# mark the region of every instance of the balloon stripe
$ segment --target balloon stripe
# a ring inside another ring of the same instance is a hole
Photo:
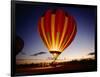
[[[65,13],[61,10],[60,9],[56,11],[55,16],[55,28],[56,26],[55,31],[55,40],[56,38],[55,42],[55,46],[56,50],[59,50],[60,51],[58,46],[60,41],[59,39],[61,39],[61,35],[64,24],[65,17]],[[59,33],[60,33],[60,34],[59,35]]]
[[[56,17],[57,23],[57,32],[62,32],[62,30],[64,26],[65,15],[63,11],[61,10],[57,10],[57,19]]]
[[[55,47],[55,34],[54,36],[55,30],[55,14],[52,14],[51,17],[51,28],[52,32],[51,30],[52,43],[52,49],[56,48]]]
[[[56,49],[60,51],[58,47],[60,35],[60,32],[57,32],[56,43]]]
[[[69,43],[75,32],[75,26],[74,26],[73,30],[67,42],[62,49],[63,51],[65,49],[68,43]]]
[[[67,22],[66,25],[63,26],[66,26],[65,35],[64,33],[63,39],[60,47],[60,51],[66,42],[69,36],[69,16],[67,20],[68,24]],[[63,27],[63,29],[64,29],[64,28]],[[63,34],[63,33],[62,32],[62,34]]]
[[[50,31],[51,26],[50,28],[51,24],[51,10],[49,10],[45,13],[44,18],[44,27],[45,25],[44,29],[45,27],[45,31],[47,39],[47,41],[49,42],[50,48],[51,46],[51,40],[50,42],[51,38],[50,37],[51,33],[50,35],[51,29]],[[49,33],[49,34],[48,35],[48,33]]]
[[[73,40],[76,34],[76,23],[73,17],[71,15],[70,17],[70,21],[69,24],[71,21],[70,27],[71,25],[69,33],[70,32],[69,34],[72,35],[70,33],[72,33],[74,26],[75,28],[75,30],[73,35],[69,42],[66,44],[65,48],[68,47]],[[70,38],[70,37],[69,36],[69,38]],[[64,49],[63,48],[63,50],[64,50]]]
[[[74,33],[72,37],[66,46],[67,48],[69,46],[74,39],[74,38],[76,34],[76,26],[75,29]],[[64,50],[64,49],[63,48],[63,50]]]
[[[46,42],[43,36],[42,30],[41,27],[41,19],[40,19],[38,24],[39,26],[38,25],[39,33],[44,44],[44,46],[45,44],[47,48],[48,47]]]
[[[44,17],[42,17],[41,20],[41,27],[44,39],[45,39],[46,43],[48,48],[50,49],[50,46],[47,39],[44,28]]]
[[[60,49],[64,39],[65,34],[67,29],[67,25],[68,19],[69,18],[65,17],[65,21],[63,30],[61,38],[59,45],[58,49],[59,48]]]
[[[47,32],[47,38],[50,45],[50,47],[51,49],[51,45],[50,34],[51,33]]]
[[[66,38],[65,36],[62,44],[60,48],[61,52],[62,50],[62,49],[66,43],[69,37],[69,35],[66,35]]]
[[[61,49],[62,49],[67,42],[72,32],[73,28],[73,23],[72,25],[73,21],[73,20],[71,16],[68,16],[68,25],[67,23],[68,27],[66,31],[64,39],[65,37],[65,40],[63,42]]]
[[[51,10],[49,10],[45,13],[44,18],[44,24],[46,32],[50,32],[51,20]]]

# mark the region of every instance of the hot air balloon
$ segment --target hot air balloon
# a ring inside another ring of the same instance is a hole
[[[48,50],[53,56],[54,60],[54,62],[57,58],[64,50],[66,48],[70,45],[74,38],[76,34],[77,30],[76,24],[77,25],[75,20],[73,16],[72,16],[66,12],[65,12],[61,9],[52,10],[50,9],[46,11],[43,16],[41,16],[38,22],[38,30],[41,37],[44,43],[48,49]]]

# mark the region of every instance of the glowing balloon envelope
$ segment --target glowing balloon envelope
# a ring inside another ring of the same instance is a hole
[[[62,11],[64,10],[58,9],[56,10],[47,10],[43,16],[41,17],[40,18],[38,22],[38,27],[39,33],[43,41],[51,54],[53,54],[54,59],[58,59],[56,58],[62,53],[60,52],[64,52],[62,51],[69,46],[73,40],[75,36],[77,31],[76,24],[74,17],[70,15],[66,12]]]

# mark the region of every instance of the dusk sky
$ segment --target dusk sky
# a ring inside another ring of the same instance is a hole
[[[72,42],[61,54],[59,57],[59,59],[61,59],[65,58],[70,60],[71,59],[75,59],[85,57],[87,57],[89,52],[90,53],[95,52],[95,34],[96,18],[96,8],[91,6],[92,7],[81,7],[77,5],[78,7],[69,6],[65,5],[60,6],[51,4],[52,5],[44,4],[30,4],[32,5],[26,4],[16,4],[15,23],[16,21],[16,34],[21,37],[24,41],[24,48],[22,50],[23,53],[19,53],[16,57],[18,59],[47,59],[48,57],[52,57],[52,55],[51,55],[41,39],[41,38],[38,31],[38,19],[43,15],[46,10],[51,9],[59,9],[59,8],[64,10],[64,11],[69,13],[70,15],[74,16],[75,19],[77,24],[77,33],[74,40]],[[39,53],[40,52],[47,52],[45,53],[40,55],[34,56],[29,56],[33,54]]]

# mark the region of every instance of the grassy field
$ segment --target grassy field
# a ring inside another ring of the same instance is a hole
[[[91,59],[87,59],[89,60],[81,60],[79,61],[75,60],[68,62],[64,62],[52,64],[47,64],[45,63],[44,67],[43,64],[28,64],[20,65],[16,65],[16,75],[28,75],[35,74],[33,75],[44,74],[50,74],[65,73],[80,72],[81,72],[96,71],[97,69],[96,61]]]

